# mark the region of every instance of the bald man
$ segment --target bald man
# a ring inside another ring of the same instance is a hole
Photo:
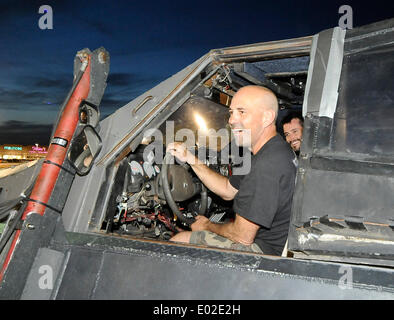
[[[233,207],[235,213],[235,218],[233,222],[222,224],[210,222],[205,216],[197,216],[196,221],[191,226],[191,231],[180,232],[173,237],[171,241],[205,245],[275,255],[280,255],[287,239],[296,171],[296,158],[294,153],[286,142],[277,133],[275,123],[278,111],[278,103],[275,95],[268,89],[257,86],[247,86],[242,88],[234,95],[229,110],[230,114],[229,123],[236,142],[239,146],[248,147],[252,151],[251,170],[247,175],[241,176],[232,175],[229,179],[215,172],[202,163],[181,143],[170,143],[166,150],[182,161],[189,163],[196,174],[207,188],[226,200],[234,200]]]

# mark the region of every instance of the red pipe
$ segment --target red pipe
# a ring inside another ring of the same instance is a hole
[[[90,85],[90,56],[89,58],[89,62],[84,74],[74,92],[70,98],[65,108],[53,137],[59,137],[68,141],[68,145],[71,140],[79,120],[79,106],[82,101],[86,99],[89,93]],[[51,163],[43,163],[42,168],[40,172],[35,185],[30,196],[31,199],[46,203],[48,202],[53,190],[61,168]],[[68,148],[52,143],[49,148],[46,160],[48,160],[59,165],[63,164]],[[36,202],[29,201],[22,216],[22,220],[25,220],[26,216],[31,212],[38,213],[42,216],[46,208],[45,206]]]
[[[91,65],[90,56],[87,56],[88,63],[84,73],[64,109],[53,137],[65,139],[68,143],[66,147],[51,143],[46,159],[61,166],[66,156],[69,145],[79,121],[79,106],[83,100],[87,98],[90,88],[90,73]],[[36,200],[46,204],[49,200],[54,188],[61,168],[51,163],[43,163],[42,167],[30,196],[30,199]],[[29,200],[22,216],[22,221],[26,219],[27,215],[34,212],[43,215],[47,206]],[[17,230],[6,257],[2,268],[0,272],[0,281],[1,281],[10,261],[19,238],[21,231]]]

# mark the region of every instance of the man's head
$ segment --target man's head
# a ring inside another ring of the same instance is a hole
[[[275,122],[278,112],[278,104],[277,99],[273,92],[266,88],[258,86],[247,86],[240,89],[233,97],[230,107],[230,114],[229,123],[238,145],[250,148],[253,153],[256,153],[270,138],[276,134]]]
[[[293,150],[298,153],[300,151],[301,141],[302,141],[303,127],[304,120],[301,114],[296,112],[291,112],[283,118],[282,123],[284,135],[286,140],[290,145]]]

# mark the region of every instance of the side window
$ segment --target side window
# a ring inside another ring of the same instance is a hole
[[[348,154],[353,153],[364,154],[374,158],[394,156],[394,93],[393,89],[394,63],[394,45],[392,41],[388,42],[389,33],[384,37],[372,33],[363,37],[358,36],[348,39],[345,43],[343,64],[339,87],[338,101],[331,140],[331,151]],[[390,32],[392,40],[394,32]]]

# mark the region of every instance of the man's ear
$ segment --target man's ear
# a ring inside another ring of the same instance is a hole
[[[272,110],[266,110],[263,115],[263,126],[266,127],[270,125],[275,122],[276,115],[274,111]]]

